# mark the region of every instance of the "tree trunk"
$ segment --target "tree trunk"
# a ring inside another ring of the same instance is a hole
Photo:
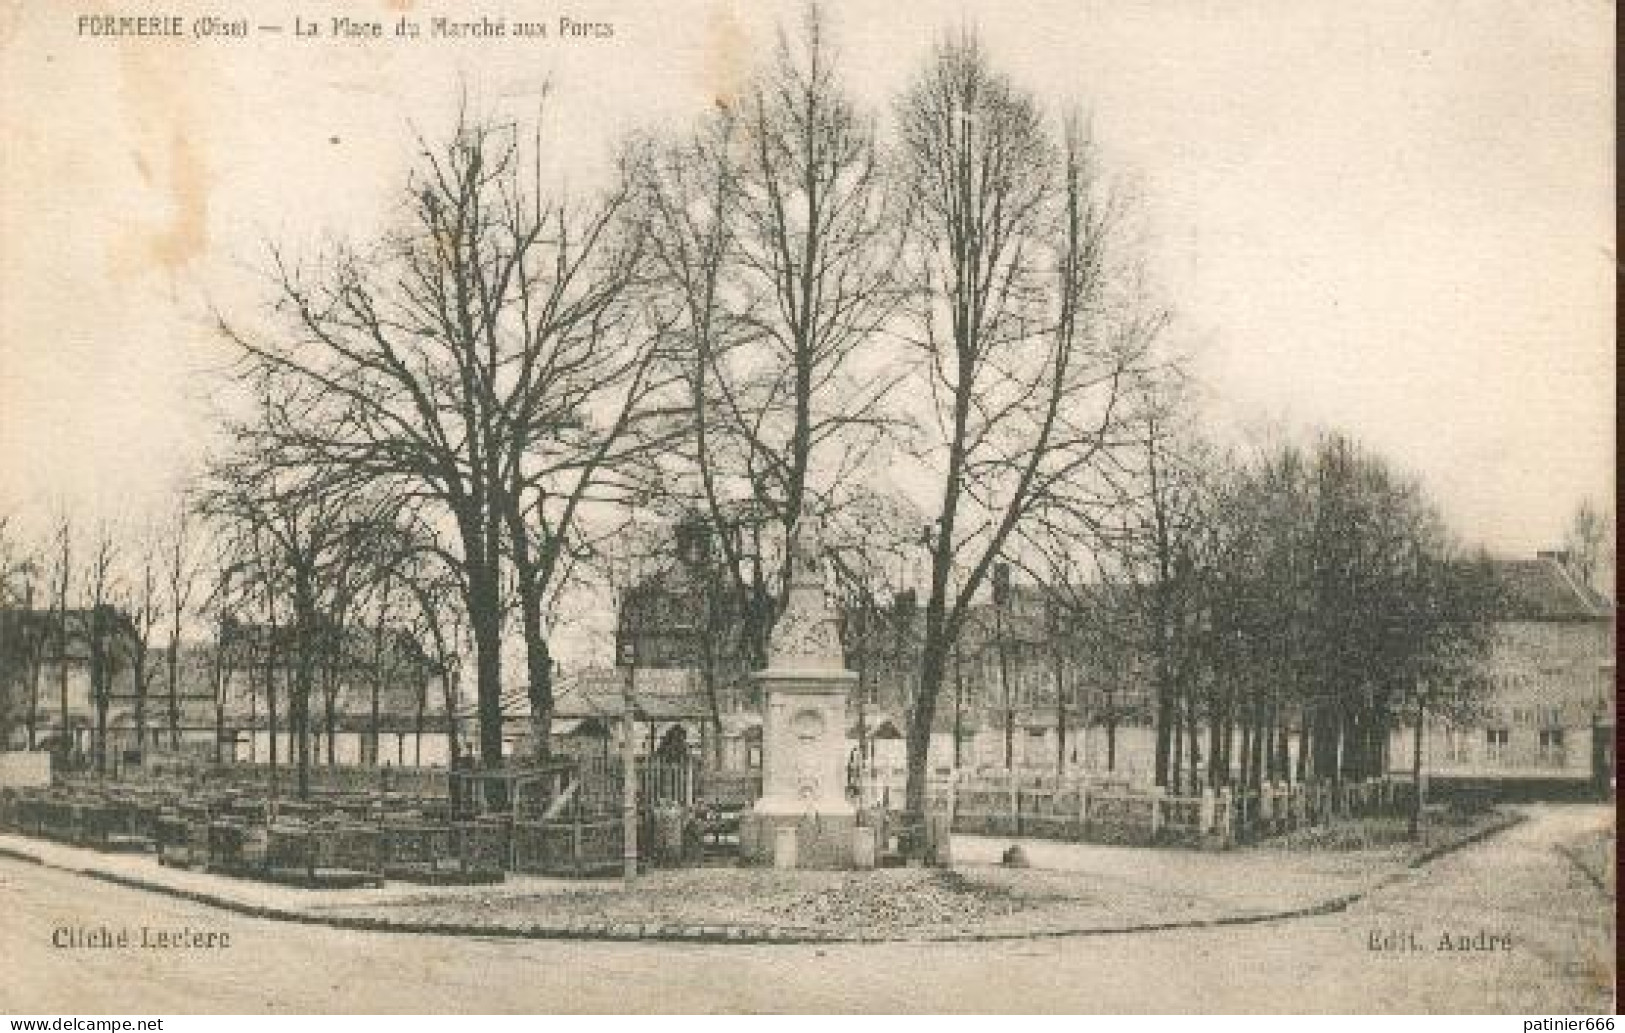
[[[552,687],[552,661],[549,643],[542,629],[539,602],[531,613],[531,605],[526,603],[526,620],[528,691],[532,741],[532,761],[539,765],[547,765],[551,756],[551,724],[554,707]]]
[[[964,681],[961,652],[956,644],[953,653],[955,703],[953,733],[954,739],[954,767],[956,772],[964,765],[962,756],[964,739]]]
[[[1209,710],[1208,747],[1208,763],[1206,785],[1216,790],[1221,783],[1221,766],[1224,760],[1223,742],[1224,736],[1222,710],[1216,705]]]
[[[275,642],[277,629],[274,619],[270,623],[264,666],[270,770],[270,790],[273,797],[277,795],[279,779],[279,731],[276,682],[275,676],[277,653]]]
[[[1199,789],[1202,782],[1202,771],[1203,759],[1201,743],[1201,727],[1195,719],[1195,710],[1194,705],[1186,716],[1188,728],[1188,738],[1190,750],[1189,765],[1189,779],[1192,790]]]
[[[471,592],[473,604],[469,612],[470,628],[476,645],[476,694],[480,758],[482,767],[492,770],[501,769],[503,762],[503,716],[501,712],[501,664],[500,659],[501,617],[495,571],[477,570]]]
[[[1181,707],[1170,707],[1170,719],[1171,723],[1170,736],[1171,751],[1170,756],[1170,780],[1168,785],[1176,795],[1182,791],[1183,761],[1185,753],[1184,743],[1185,733]]]
[[[444,659],[445,653],[441,652],[442,659],[440,676],[442,684],[443,708],[445,713],[448,761],[448,768],[455,769],[460,758],[460,743],[458,735],[456,705],[457,692],[455,679]]]
[[[147,709],[146,662],[143,656],[138,656],[134,670],[135,685],[134,720],[137,748],[144,761],[147,738]]]
[[[1277,757],[1276,778],[1291,784],[1292,775],[1289,731],[1285,706],[1279,706],[1276,718],[1276,744],[1275,748]]]
[[[1297,760],[1296,781],[1302,785],[1311,777],[1310,756],[1313,747],[1311,727],[1314,719],[1311,708],[1300,708],[1299,721],[1299,746]]]
[[[1155,760],[1155,785],[1166,788],[1170,785],[1170,775],[1177,779],[1177,774],[1171,770],[1171,761],[1177,754],[1174,739],[1175,718],[1170,693],[1166,685],[1159,684],[1157,693]]]
[[[90,664],[91,686],[95,710],[95,720],[93,748],[96,775],[105,776],[107,765],[107,717],[110,700],[105,639],[104,618],[100,602],[93,606],[90,621]]]
[[[1005,767],[1007,771],[1012,771],[1014,766],[1014,714],[1009,675],[1007,652],[1004,631],[1003,604],[995,603],[996,628],[995,633],[996,656],[998,664],[1004,712],[1004,747]]]
[[[167,696],[171,751],[178,751],[180,747],[180,710],[178,685],[179,677],[179,630],[177,625],[171,629],[167,662]]]
[[[1270,740],[1270,731],[1265,722],[1265,711],[1263,702],[1255,701],[1252,708],[1251,749],[1251,759],[1250,763],[1251,775],[1249,786],[1253,791],[1261,791],[1264,780],[1263,770],[1269,750],[1266,745]]]
[[[1056,736],[1056,773],[1058,781],[1065,776],[1067,739],[1066,716],[1065,679],[1064,662],[1058,651],[1054,656]]]
[[[1412,803],[1408,826],[1409,837],[1414,841],[1420,837],[1424,800],[1422,777],[1423,751],[1422,747],[1425,724],[1425,710],[1423,700],[1419,692],[1416,711],[1416,725],[1413,740],[1412,773],[1413,781]]]
[[[328,678],[336,682],[324,687],[323,694],[327,763],[330,768],[336,766],[336,705],[338,689],[335,675],[329,674]]]
[[[554,707],[552,687],[553,661],[544,621],[544,573],[549,564],[546,556],[538,557],[533,553],[530,538],[520,510],[521,487],[517,483],[510,487],[503,511],[515,572],[516,589],[519,597],[522,632],[526,648],[527,696],[530,710],[531,758],[534,764],[545,765],[551,756],[551,724]]]
[[[29,690],[27,721],[27,746],[30,751],[36,750],[41,689],[43,635],[35,635],[29,645],[28,664],[28,678]],[[32,600],[31,595],[24,608],[32,614]]]
[[[945,673],[948,644],[939,620],[934,622],[928,618],[925,643],[922,650],[920,679],[910,719],[906,747],[905,811],[907,821],[922,827],[926,817],[930,743],[937,694]]]

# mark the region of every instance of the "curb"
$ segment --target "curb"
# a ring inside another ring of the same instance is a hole
[[[469,923],[403,922],[368,916],[336,915],[247,903],[201,891],[189,890],[92,868],[74,868],[51,864],[21,851],[0,847],[0,856],[129,888],[151,892],[254,918],[357,931],[532,940],[758,945],[921,943],[986,943],[1136,934],[1271,923],[1341,912],[1372,894],[1407,878],[1406,872],[1393,872],[1358,890],[1300,907],[1272,911],[1242,912],[1217,917],[1016,932],[968,932],[881,934],[771,925],[650,923],[583,921],[535,924],[527,927],[492,927]],[[1431,849],[1408,864],[1409,871],[1522,823],[1526,817],[1516,814],[1459,840]]]
[[[1609,889],[1603,880],[1584,863],[1580,859],[1576,852],[1566,846],[1554,846],[1554,851],[1564,858],[1603,896],[1612,901],[1615,897],[1615,893]]]
[[[1407,868],[1416,869],[1443,857],[1521,824],[1527,821],[1527,815],[1517,812],[1513,812],[1486,827],[1458,840],[1441,844],[1422,853],[1408,863]]]

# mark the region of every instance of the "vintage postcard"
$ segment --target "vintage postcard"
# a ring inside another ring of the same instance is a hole
[[[1462,3],[668,0],[3,0],[0,25],[0,1009],[14,1015],[590,1013],[1612,1014],[1615,1010],[1615,6],[1601,1]]]

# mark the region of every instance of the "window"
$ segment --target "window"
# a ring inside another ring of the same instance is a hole
[[[1542,765],[1557,766],[1564,766],[1567,760],[1563,729],[1543,729],[1538,734],[1538,743],[1537,758]]]
[[[1473,738],[1465,731],[1457,729],[1446,729],[1446,758],[1449,763],[1458,764],[1466,764],[1472,761],[1471,743]]]
[[[1498,763],[1505,760],[1510,731],[1504,728],[1490,728],[1485,731],[1486,760],[1493,763]]]

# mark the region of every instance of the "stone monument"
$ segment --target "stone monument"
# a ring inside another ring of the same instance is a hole
[[[741,853],[748,860],[809,868],[843,868],[852,863],[855,810],[846,797],[847,759],[846,704],[858,675],[846,669],[836,616],[826,604],[823,559],[817,520],[804,515],[798,520],[793,541],[787,603],[770,639],[768,668],[752,675],[763,690],[763,795],[741,822]]]

